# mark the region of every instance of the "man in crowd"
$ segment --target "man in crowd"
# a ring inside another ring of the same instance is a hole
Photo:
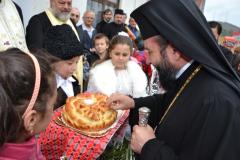
[[[162,95],[155,95],[147,97],[134,99],[120,94],[114,94],[109,98],[107,103],[115,109],[131,109],[129,121],[133,127],[134,124],[131,142],[131,148],[140,155],[140,160],[226,160],[224,159],[238,160],[240,156],[240,142],[239,138],[240,132],[240,80],[227,61],[217,43],[205,18],[193,0],[151,0],[138,8],[130,15],[135,19],[139,26],[144,40],[144,45],[148,55],[147,61],[156,66],[158,70],[161,84],[167,92]],[[137,125],[138,119],[138,109],[143,106],[149,107],[151,111],[149,119],[149,123],[146,127]]]
[[[101,21],[97,24],[96,29],[98,33],[103,33],[103,28],[104,28],[106,24],[110,23],[110,22],[112,18],[112,11],[109,9],[107,9],[103,11],[102,20],[103,21]]]
[[[80,16],[80,12],[78,8],[74,7],[73,7],[71,11],[71,13],[70,18],[75,25],[77,25],[78,21],[79,23]]]
[[[123,31],[127,33],[127,32],[124,25],[123,21],[123,17],[124,13],[122,9],[116,9],[114,15],[114,21],[106,25],[103,30],[103,33],[111,40],[113,36],[117,35],[118,33]]]
[[[27,44],[30,50],[35,49],[42,48],[43,46],[43,40],[48,29],[52,26],[64,24],[67,24],[71,26],[71,27],[78,38],[78,34],[76,29],[74,25],[70,19],[70,14],[72,7],[72,0],[50,0],[50,8],[43,12],[32,17],[30,20],[26,29],[26,38]]]
[[[93,26],[93,25],[95,18],[95,13],[93,11],[90,10],[86,11],[83,15],[83,24],[77,27],[79,28],[77,28],[79,35],[80,39],[83,44],[85,48],[86,49],[90,51],[92,51],[93,47],[93,39],[95,35],[97,32]]]

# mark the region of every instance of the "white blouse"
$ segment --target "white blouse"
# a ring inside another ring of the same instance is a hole
[[[71,97],[75,95],[74,94],[73,86],[72,82],[73,82],[77,81],[72,77],[66,78],[68,79],[63,79],[62,77],[57,74],[56,73],[57,88],[61,87],[64,92],[66,93],[67,97]]]
[[[134,97],[142,97],[147,96],[146,90],[147,84],[147,79],[145,74],[142,70],[140,66],[135,62],[131,61],[128,62],[127,65],[126,69],[120,70],[116,70],[111,61],[112,60],[108,60],[104,62],[100,64],[99,64],[90,70],[89,81],[87,91],[90,92],[100,92],[105,94],[109,96],[110,94],[118,92],[126,95],[130,95]]]

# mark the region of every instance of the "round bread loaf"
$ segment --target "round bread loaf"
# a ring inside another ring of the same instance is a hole
[[[63,121],[72,127],[73,127],[82,131],[89,132],[95,131],[99,131],[107,128],[112,125],[115,121],[117,117],[117,112],[111,108],[106,105],[106,101],[108,97],[106,95],[99,93],[83,93],[81,94],[76,95],[78,96],[68,98],[66,102],[66,104],[63,109],[62,115]]]

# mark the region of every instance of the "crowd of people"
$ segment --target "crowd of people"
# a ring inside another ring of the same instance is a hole
[[[237,49],[234,53],[218,43],[222,28],[220,23],[213,21],[208,22],[193,0],[151,0],[134,10],[129,17],[129,24],[126,24],[127,15],[122,9],[104,10],[102,14],[102,20],[94,26],[96,12],[89,10],[82,13],[82,24],[78,25],[81,16],[78,8],[72,6],[72,0],[50,0],[50,7],[44,11],[31,17],[27,25],[25,34],[21,9],[12,0],[0,0],[0,113],[0,159],[44,159],[36,139],[38,134],[45,130],[51,120],[53,111],[64,105],[67,98],[83,92],[100,92],[108,95],[107,105],[117,110],[130,110],[129,118],[126,122],[132,130],[124,128],[124,133],[131,135],[129,141],[135,160],[209,160],[213,159],[222,160],[228,159],[235,160],[239,159],[240,140],[237,138],[240,133],[240,54]],[[151,111],[147,126],[143,127],[138,125],[139,118],[138,109],[143,106],[148,107]]]

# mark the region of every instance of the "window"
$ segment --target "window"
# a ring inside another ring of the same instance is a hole
[[[119,7],[119,0],[88,0],[87,3],[87,10],[91,10],[95,12],[96,13],[96,17],[95,24],[99,22],[100,20],[101,22],[102,16],[102,11],[108,8],[112,10],[114,14],[114,9]]]

